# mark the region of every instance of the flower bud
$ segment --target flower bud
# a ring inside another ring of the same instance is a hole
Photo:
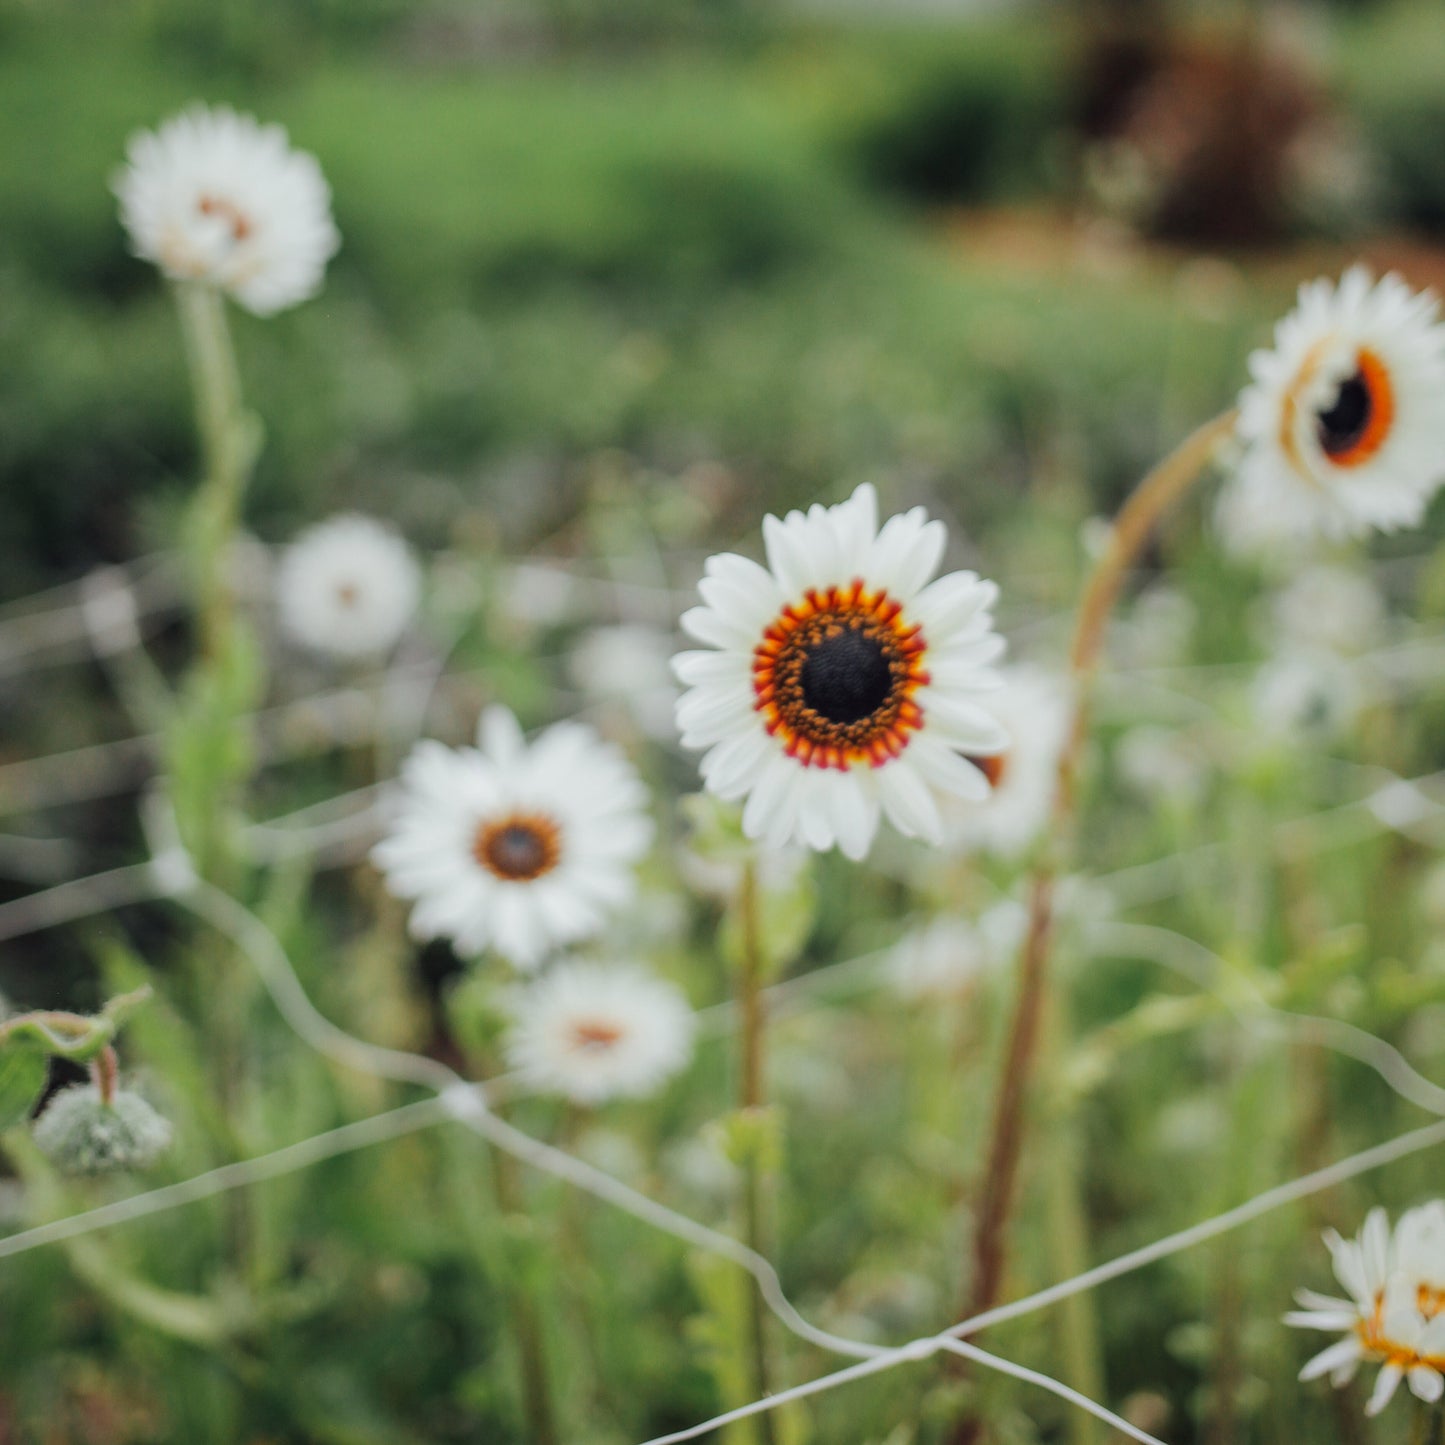
[[[34,1125],[33,1136],[36,1144],[64,1174],[96,1175],[118,1171],[145,1169],[155,1162],[171,1143],[171,1125],[137,1094],[123,1090],[117,1091],[108,1106],[94,1085],[72,1087],[57,1094]]]

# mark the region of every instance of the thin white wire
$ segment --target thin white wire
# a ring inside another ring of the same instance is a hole
[[[726,1412],[683,1430],[651,1439],[643,1445],[677,1445],[725,1426],[912,1360],[925,1359],[962,1334],[975,1333],[991,1325],[1030,1314],[1223,1234],[1271,1211],[1408,1156],[1445,1143],[1445,1122],[1437,1122],[1355,1155],[1258,1196],[1229,1211],[1041,1291],[963,1321],[937,1336],[918,1339],[852,1366]]]
[[[1165,1445],[1162,1441],[1100,1405],[1087,1396],[1053,1377],[1006,1360],[966,1341],[947,1339],[939,1342],[940,1348],[1050,1392],[1099,1419],[1142,1445]]]
[[[0,1238],[0,1259],[184,1206],[238,1188],[292,1173],[315,1163],[430,1127],[451,1117],[438,1097],[412,1102],[359,1121],[352,1122],[257,1157],[228,1164],[178,1182]]]
[[[159,890],[154,865],[149,861],[66,882],[45,890],[28,894],[0,905],[0,942],[125,905],[155,898]]]
[[[1091,924],[1087,939],[1095,950],[1149,958],[1220,998],[1239,1022],[1248,1027],[1277,1026],[1301,1042],[1315,1044],[1352,1058],[1373,1070],[1399,1096],[1436,1116],[1445,1116],[1445,1089],[1420,1074],[1396,1048],[1378,1037],[1345,1021],[1274,1008],[1250,983],[1251,1004],[1246,1008],[1219,987],[1220,977],[1229,967],[1222,957],[1194,939],[1159,926],[1108,921]]]
[[[804,1319],[787,1299],[773,1264],[741,1243],[672,1210],[581,1160],[525,1134],[491,1113],[475,1086],[437,1060],[369,1044],[336,1027],[316,1009],[302,987],[279,940],[263,921],[213,884],[198,879],[174,895],[174,901],[195,911],[234,941],[250,959],[287,1024],[315,1050],[350,1068],[394,1081],[415,1083],[436,1090],[459,1121],[503,1150],[586,1191],[681,1241],[728,1258],[754,1277],[766,1302],[787,1328],[811,1342],[840,1353],[867,1356],[879,1349],[820,1330]]]

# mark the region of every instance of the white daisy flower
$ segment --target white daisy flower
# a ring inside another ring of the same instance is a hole
[[[876,492],[866,483],[845,504],[763,519],[768,566],[726,553],[709,559],[699,589],[705,603],[682,616],[683,630],[712,650],[684,652],[672,660],[676,674],[689,689],[676,705],[684,746],[706,751],[700,768],[708,790],[727,801],[746,799],[742,822],[746,836],[780,848],[794,839],[819,852],[837,846],[855,861],[866,855],[883,814],[903,834],[941,842],[944,828],[933,790],[975,800],[987,797],[989,781],[968,758],[996,755],[1008,744],[1005,732],[976,699],[999,682],[990,666],[1004,650],[990,614],[998,589],[967,571],[932,580],[945,546],[945,528],[918,507],[878,527]]]
[[[964,994],[993,971],[1006,965],[1019,952],[1027,927],[1027,910],[1015,900],[1005,900],[984,911],[975,921],[942,917],[930,921],[902,937],[889,955],[887,974],[891,986],[905,1000],[916,1002]]]
[[[1342,1299],[1302,1289],[1296,1296],[1303,1309],[1285,1315],[1285,1323],[1300,1328],[1346,1332],[1343,1338],[1310,1359],[1299,1374],[1302,1381],[1328,1375],[1337,1387],[1349,1382],[1364,1361],[1382,1365],[1365,1412],[1375,1416],[1387,1405],[1403,1379],[1418,1398],[1433,1403],[1445,1395],[1445,1229],[1445,1206],[1437,1202],[1405,1213],[1392,1236],[1384,1209],[1372,1209],[1355,1240],[1345,1240],[1331,1230],[1325,1236],[1337,1278],[1350,1297]]]
[[[398,534],[375,520],[358,514],[339,514],[303,532],[285,552],[276,577],[276,597],[282,627],[291,638],[314,651],[345,659],[373,658],[385,655],[395,646],[417,610],[420,594],[420,573],[408,546]]]
[[[150,132],[139,132],[129,140],[126,165],[112,182],[135,254],[156,264],[170,279],[200,281],[219,288],[255,314],[268,315],[307,299],[319,289],[326,264],[341,242],[331,216],[329,190],[314,156],[291,149],[284,129],[223,108],[196,105]]]
[[[1316,535],[1338,538],[1417,525],[1445,474],[1445,328],[1437,322],[1438,302],[1431,292],[1414,293],[1393,273],[1374,283],[1365,269],[1354,266],[1337,285],[1322,279],[1301,287],[1297,306],[1276,328],[1273,350],[1259,350],[1249,358],[1253,382],[1240,395],[1237,435],[1244,449],[1237,471],[1221,495],[1217,520],[1227,541],[1239,548]]]
[[[1062,679],[1036,668],[1018,667],[1003,672],[1004,686],[982,703],[1011,739],[1006,751],[976,761],[993,787],[983,801],[952,805],[948,811],[948,839],[950,844],[966,851],[983,851],[1007,858],[1020,857],[1040,835],[1050,816],[1057,784],[1059,761],[1073,721],[1069,690]]]
[[[569,659],[569,677],[584,694],[607,706],[620,706],[643,733],[656,740],[670,739],[678,690],[668,664],[673,638],[660,628],[638,624],[615,624],[595,627],[582,637]]]
[[[634,892],[633,866],[646,850],[653,835],[645,787],[625,757],[588,727],[572,723],[554,724],[528,745],[512,712],[493,706],[481,717],[477,748],[452,749],[434,741],[420,742],[402,767],[402,799],[389,835],[371,853],[394,895],[415,900],[409,924],[415,937],[448,937],[462,954],[477,955],[491,947],[522,969],[533,969],[555,950],[597,933],[608,913],[627,902]]]
[[[1255,723],[1271,739],[1337,738],[1349,732],[1369,702],[1368,692],[1358,670],[1331,653],[1300,649],[1267,661],[1258,671],[1252,683],[1250,701]]]
[[[1292,645],[1326,650],[1346,657],[1367,652],[1379,639],[1386,619],[1385,601],[1369,576],[1358,570],[1338,564],[1318,564],[1303,571],[1276,593],[1271,607],[1272,623],[1270,635]]]
[[[615,1097],[644,1098],[687,1065],[692,1053],[694,1017],[680,989],[635,967],[573,962],[558,965],[514,996],[514,1022],[506,1044],[509,1061],[528,1085],[542,1092],[557,1093],[581,1104],[596,1104]]]

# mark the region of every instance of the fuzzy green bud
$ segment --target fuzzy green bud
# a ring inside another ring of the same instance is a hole
[[[171,1125],[137,1094],[123,1090],[116,1091],[110,1104],[103,1101],[99,1089],[94,1084],[69,1088],[55,1096],[33,1127],[35,1143],[63,1173],[89,1175],[147,1168],[156,1161],[171,1143]]]

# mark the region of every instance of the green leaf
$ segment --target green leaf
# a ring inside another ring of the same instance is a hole
[[[13,1043],[0,1049],[0,1133],[26,1121],[45,1087],[48,1070],[47,1058],[44,1052],[27,1044]]]

